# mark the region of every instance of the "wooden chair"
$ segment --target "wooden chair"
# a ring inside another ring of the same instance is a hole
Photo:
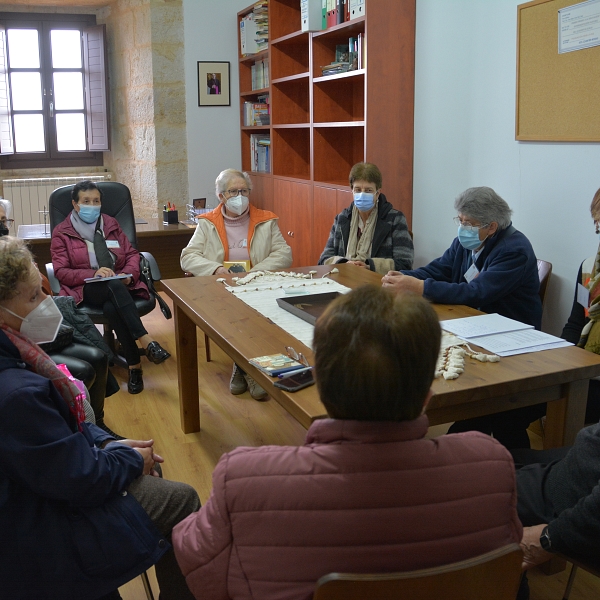
[[[565,555],[557,554],[557,556],[573,564],[566,587],[563,596],[563,600],[568,600],[570,595],[577,571],[580,568],[600,578],[600,571],[597,569],[589,566]]]
[[[540,298],[542,302],[542,306],[544,306],[546,292],[550,276],[552,272],[552,264],[546,261],[538,259],[537,262],[538,272],[540,284],[539,292]]]
[[[332,573],[319,579],[313,600],[437,600],[441,598],[447,600],[515,600],[521,577],[522,552],[517,544],[513,543],[480,556],[443,566],[401,573],[379,574],[354,574]]]

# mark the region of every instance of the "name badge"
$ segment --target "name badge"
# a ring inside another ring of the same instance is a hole
[[[108,248],[119,248],[120,246],[118,241],[116,240],[106,240],[107,249]]]
[[[577,302],[581,305],[586,309],[589,307],[590,298],[590,294],[589,290],[580,283],[578,283],[577,288]]]
[[[470,268],[465,272],[464,277],[468,284],[469,283],[476,278],[479,274],[479,272],[475,265],[476,264],[472,264]]]

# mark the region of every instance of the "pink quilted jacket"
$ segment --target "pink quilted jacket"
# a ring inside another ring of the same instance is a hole
[[[312,424],[303,447],[279,447],[239,448],[221,458],[213,473],[213,494],[203,508],[180,523],[173,531],[173,543],[179,564],[195,597],[213,600],[310,600],[318,578],[330,572],[391,572],[431,567],[466,559],[521,539],[522,528],[517,516],[514,467],[510,454],[492,438],[477,432],[443,436],[432,440],[424,439],[429,424],[426,415],[405,423],[320,420]]]
[[[91,268],[87,246],[85,242],[73,227],[69,214],[65,220],[53,229],[51,244],[51,256],[55,274],[61,285],[60,295],[73,296],[77,305],[83,300],[84,279],[94,277],[95,269]],[[133,247],[115,219],[108,215],[103,214],[104,233],[107,240],[115,240],[119,242],[119,248],[109,248],[116,257],[115,272],[133,274],[133,282],[127,287],[134,296],[145,299],[149,297],[147,286],[140,279],[140,256],[138,251]]]

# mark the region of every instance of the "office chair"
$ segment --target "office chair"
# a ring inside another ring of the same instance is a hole
[[[521,577],[522,552],[517,544],[513,543],[479,556],[452,564],[431,568],[401,573],[377,574],[354,574],[332,573],[319,579],[313,600],[405,600],[437,600],[441,598],[447,600],[515,600]]]
[[[116,182],[97,182],[96,184],[102,193],[102,212],[117,219],[121,228],[133,246],[137,249],[137,239],[132,201],[130,191],[124,184]],[[71,197],[73,185],[59,187],[51,193],[49,199],[49,205],[50,227],[51,231],[69,215],[73,207]],[[89,306],[83,302],[77,307],[87,313],[93,322],[104,326],[104,337],[107,344],[116,356],[114,335],[101,308]],[[148,315],[155,307],[157,299],[151,294],[147,300],[138,298],[133,299],[140,316]],[[148,252],[139,253],[148,260],[153,281],[159,281],[161,277],[159,268],[153,256]],[[53,293],[58,294],[60,290],[60,284],[54,274],[54,269],[52,263],[47,263],[46,269]],[[125,366],[125,361],[119,357],[118,361],[120,365]]]

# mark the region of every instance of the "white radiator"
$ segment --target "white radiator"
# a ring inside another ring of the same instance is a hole
[[[3,197],[12,203],[13,210],[12,217],[15,221],[14,228],[11,234],[16,235],[19,225],[43,224],[49,222],[47,214],[48,210],[48,199],[50,194],[59,187],[74,184],[80,181],[90,180],[95,181],[105,181],[112,180],[112,173],[105,172],[103,173],[59,176],[60,177],[49,177],[14,179],[6,179],[2,180],[3,188]]]

